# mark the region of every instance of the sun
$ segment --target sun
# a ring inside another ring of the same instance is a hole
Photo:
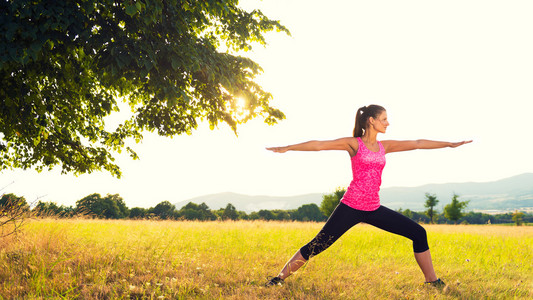
[[[235,102],[236,110],[239,112],[243,112],[245,108],[246,102],[247,101],[243,98],[242,97],[238,97]]]
[[[226,112],[231,115],[233,119],[239,123],[244,122],[248,117],[250,113],[248,110],[249,110],[248,103],[247,99],[244,97],[236,97],[225,103],[226,107]]]

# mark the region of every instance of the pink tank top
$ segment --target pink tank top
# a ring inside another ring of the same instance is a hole
[[[376,210],[380,207],[379,190],[380,190],[382,171],[386,163],[385,156],[385,150],[382,144],[378,140],[379,148],[379,152],[374,152],[368,149],[359,137],[356,138],[359,144],[358,152],[351,159],[353,178],[342,199],[341,202],[357,210],[370,211]]]

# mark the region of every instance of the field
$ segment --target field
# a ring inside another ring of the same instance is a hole
[[[488,225],[425,225],[437,273],[449,286],[441,290],[421,285],[423,277],[414,260],[410,241],[363,224],[353,228],[328,250],[313,259],[281,287],[263,288],[267,275],[275,275],[293,253],[316,234],[321,227],[322,223],[260,222],[207,222],[60,220],[31,220],[18,235],[0,240],[0,294],[3,299],[21,298],[28,299],[50,298],[67,299],[327,299],[533,299],[533,227],[519,227]]]

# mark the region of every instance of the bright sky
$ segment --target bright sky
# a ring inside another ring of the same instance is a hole
[[[26,198],[30,202],[36,198],[69,206],[90,193],[120,194],[129,207],[151,207],[164,200],[176,202],[198,196],[227,191],[255,195],[289,196],[310,193],[330,193],[338,186],[347,186],[352,178],[348,153],[338,151],[271,153],[264,149],[268,146],[281,146],[315,139],[320,140],[351,136],[356,109],[361,106],[375,103],[386,107],[391,125],[379,139],[428,139],[454,141],[473,139],[473,143],[456,149],[422,150],[387,155],[382,187],[415,186],[431,183],[491,181],[533,171],[531,152],[533,148],[531,114],[533,110],[533,1],[457,0],[449,1],[377,1],[245,0],[240,3],[246,9],[260,8],[270,18],[280,20],[292,32],[292,38],[280,33],[270,34],[267,48],[256,46],[253,52],[245,53],[263,66],[264,72],[259,81],[274,97],[272,104],[286,113],[287,119],[275,126],[268,126],[258,119],[241,126],[237,138],[226,124],[211,132],[205,123],[191,136],[181,136],[170,139],[147,134],[142,144],[133,145],[142,160],[133,161],[123,155],[118,158],[124,178],[116,179],[103,172],[79,176],[59,175],[59,170],[39,173],[32,171],[4,171],[0,176],[0,188]]]

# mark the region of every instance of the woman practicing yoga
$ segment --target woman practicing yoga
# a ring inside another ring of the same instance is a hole
[[[385,154],[393,152],[406,151],[418,149],[435,149],[447,147],[453,148],[472,142],[466,141],[453,143],[427,140],[399,141],[388,140],[379,142],[377,138],[377,133],[385,133],[389,124],[386,111],[383,107],[376,105],[370,105],[361,108],[357,111],[353,136],[329,141],[310,141],[298,144],[281,147],[272,147],[266,149],[279,153],[283,153],[290,150],[297,151],[346,150],[350,155],[353,174],[353,178],[342,199],[321,230],[310,242],[297,251],[293,257],[289,260],[277,276],[272,278],[267,282],[266,286],[281,285],[286,278],[295,272],[311,258],[325,250],[330,246],[349,229],[360,222],[366,223],[395,234],[401,235],[412,240],[415,258],[425,277],[425,283],[436,286],[443,286],[444,282],[437,277],[433,267],[425,229],[417,223],[401,214],[390,209],[380,204],[379,193],[382,171],[385,165]]]

